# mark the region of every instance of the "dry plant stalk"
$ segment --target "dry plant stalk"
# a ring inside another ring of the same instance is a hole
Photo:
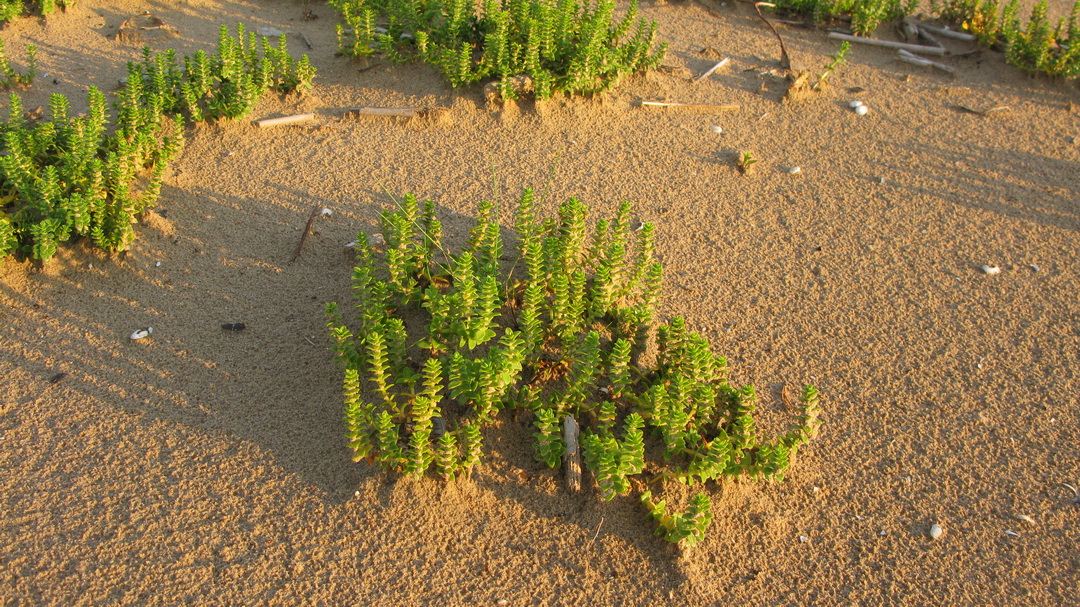
[[[730,58],[725,57],[700,76],[694,80],[695,84],[702,81],[706,79],[719,69],[725,66],[730,62]]]
[[[290,258],[290,263],[295,261],[299,257],[301,250],[312,227],[315,218],[319,216],[322,208],[321,206],[316,205],[313,209],[309,217],[297,246],[291,259]]]
[[[728,105],[706,104],[699,104],[672,102],[662,102],[642,101],[641,105],[647,107],[676,108],[706,109],[716,111],[736,111],[740,109],[740,106],[736,104]]]
[[[346,109],[346,113],[350,113],[362,115],[377,116],[402,117],[413,117],[423,112],[424,108],[402,108],[380,107],[354,107]]]
[[[786,70],[791,70],[791,62],[781,37],[773,25],[761,12],[761,7],[775,8],[775,4],[764,2],[758,2],[754,4],[758,17],[767,25],[779,42],[781,50],[781,56],[779,62],[779,68]]]

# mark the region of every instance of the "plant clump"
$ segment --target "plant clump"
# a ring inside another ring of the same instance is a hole
[[[83,116],[71,116],[66,96],[52,94],[47,120],[35,124],[25,117],[20,96],[11,95],[7,120],[0,125],[0,259],[14,253],[36,260],[50,260],[60,243],[85,236],[107,252],[125,252],[135,237],[133,223],[157,202],[169,162],[182,150],[184,119],[194,122],[213,118],[238,119],[248,115],[266,91],[291,92],[309,89],[315,71],[305,56],[297,61],[288,56],[283,36],[276,47],[264,37],[259,44],[238,25],[235,39],[222,25],[217,52],[210,56],[201,50],[180,62],[172,49],[155,55],[145,48],[142,62],[128,62],[128,76],[114,103],[115,121],[110,123],[104,95],[92,86],[88,93],[88,110]],[[4,68],[7,61],[0,61],[0,77],[14,78]]]
[[[634,492],[634,480],[652,460],[660,471],[652,481],[670,480],[692,485],[738,476],[781,481],[796,452],[814,436],[820,423],[817,391],[807,385],[799,416],[790,431],[767,440],[755,430],[755,391],[729,384],[726,359],[713,353],[707,339],[688,329],[682,318],[656,322],[663,267],[654,255],[655,227],[650,223],[632,225],[629,204],[623,203],[613,219],[599,219],[590,231],[587,206],[573,197],[558,208],[558,218],[539,219],[532,190],[525,191],[518,205],[514,247],[522,267],[504,267],[504,244],[493,203],[482,203],[467,245],[456,255],[445,250],[435,205],[406,195],[397,210],[383,212],[379,221],[386,251],[380,255],[361,232],[352,279],[356,317],[347,324],[337,303],[326,304],[327,325],[336,356],[344,368],[345,430],[353,457],[417,478],[432,473],[447,479],[467,475],[482,459],[484,430],[505,410],[534,417],[535,459],[552,468],[560,467],[567,448],[561,429],[568,418],[581,426],[581,450],[601,500]],[[691,545],[701,538],[710,519],[708,496],[699,492],[685,512],[672,512],[645,491],[640,497],[666,539]],[[658,351],[653,365],[644,362],[653,339]]]
[[[47,16],[52,13],[58,8],[65,10],[70,7],[72,7],[76,4],[76,0],[36,0],[32,2],[25,0],[0,0],[0,23],[11,20],[25,14],[31,14],[36,8],[36,14],[43,16]]]
[[[331,0],[331,4],[340,11],[344,23],[338,26],[339,47],[346,55],[363,56],[379,53],[393,61],[419,60],[437,68],[455,88],[484,80],[494,80],[503,99],[514,99],[523,92],[519,84],[524,76],[530,81],[529,89],[539,99],[548,99],[557,91],[569,94],[593,94],[609,89],[627,75],[656,67],[662,59],[665,45],[654,46],[656,23],[637,18],[638,7],[635,0],[621,17],[616,16],[615,0],[578,3],[573,0],[484,0],[480,6],[475,0],[454,0],[446,3],[438,0]],[[386,26],[376,25],[380,18]]]

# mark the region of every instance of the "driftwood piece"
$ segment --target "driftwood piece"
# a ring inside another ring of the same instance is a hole
[[[882,40],[866,38],[835,32],[830,32],[827,38],[875,46],[907,50],[914,53],[919,53],[940,56],[944,56],[946,52],[944,48]]]
[[[955,74],[956,69],[950,66],[924,58],[919,57],[903,49],[898,49],[898,59],[899,61],[922,67],[932,67],[951,74]]]
[[[939,27],[919,22],[916,24],[921,29],[931,33],[944,37],[967,42],[973,42],[978,39],[975,35]]]
[[[314,119],[315,114],[310,113],[301,114],[272,118],[256,120],[254,124],[259,127],[270,127],[288,125],[304,122]]]
[[[736,111],[740,109],[739,105],[696,104],[689,103],[641,101],[641,105],[645,107],[678,108],[705,109],[715,111]]]
[[[725,57],[700,76],[695,79],[693,83],[697,83],[706,79],[719,69],[725,66],[730,62],[730,58]]]
[[[579,426],[572,415],[568,415],[563,418],[563,437],[565,448],[563,459],[564,469],[567,487],[571,492],[578,492],[581,488],[582,465],[581,460],[581,452],[579,444]]]

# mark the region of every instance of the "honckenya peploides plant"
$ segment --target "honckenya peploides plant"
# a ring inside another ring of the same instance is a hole
[[[354,458],[417,477],[433,474],[449,480],[467,474],[482,461],[484,431],[505,409],[534,417],[536,459],[553,468],[562,465],[567,449],[565,428],[581,426],[580,447],[601,500],[636,492],[664,538],[690,546],[701,540],[711,518],[708,495],[698,492],[683,511],[672,511],[644,487],[670,480],[696,486],[736,475],[780,481],[796,452],[815,435],[820,422],[817,391],[808,385],[803,392],[800,412],[791,430],[767,440],[755,430],[755,389],[730,385],[726,360],[713,352],[705,338],[687,328],[681,317],[658,324],[656,311],[663,269],[654,254],[655,227],[649,223],[632,226],[630,206],[622,203],[615,217],[589,224],[587,206],[573,198],[561,205],[556,218],[539,219],[532,190],[526,190],[519,201],[513,243],[503,243],[494,203],[481,203],[478,221],[462,251],[452,254],[442,245],[442,228],[434,204],[405,196],[395,210],[380,214],[385,253],[376,252],[362,232],[352,278],[356,316],[347,324],[337,303],[325,305],[329,331],[336,356],[343,366],[346,432]],[[512,248],[516,263],[504,262],[505,249]],[[657,354],[652,355],[648,344],[655,338]],[[649,459],[651,477],[642,476]]]
[[[201,50],[180,62],[172,49],[154,55],[145,48],[142,62],[128,62],[128,77],[117,95],[115,120],[110,124],[105,96],[95,88],[88,89],[89,110],[85,116],[70,116],[68,98],[58,94],[51,95],[48,120],[34,124],[25,118],[19,96],[10,97],[8,119],[0,124],[0,259],[14,253],[45,262],[55,254],[60,243],[86,236],[101,249],[118,252],[126,251],[135,236],[133,223],[155,203],[163,185],[168,164],[182,150],[185,118],[192,122],[214,119],[238,119],[248,115],[266,92],[292,93],[310,88],[315,72],[305,55],[295,61],[287,52],[284,34],[274,46],[264,36],[260,43],[239,24],[235,39],[222,25],[216,54],[209,55]],[[35,68],[31,60],[27,74],[16,73],[7,62],[0,42],[0,87],[30,83]]]

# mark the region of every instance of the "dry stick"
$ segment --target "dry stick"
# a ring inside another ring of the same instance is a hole
[[[708,109],[718,111],[736,111],[740,109],[739,105],[696,104],[673,102],[663,102],[641,101],[641,106],[652,107],[664,107],[662,108],[677,107]]]
[[[874,46],[898,49],[904,49],[909,51],[931,55],[944,56],[946,52],[945,48],[888,41],[875,39],[871,39],[834,32],[830,32],[827,37],[831,39],[841,40]]]
[[[694,84],[700,82],[706,79],[719,69],[725,66],[730,62],[730,58],[726,57],[720,61],[700,76],[694,80]]]
[[[308,235],[315,219],[321,213],[321,207],[317,204],[313,209],[306,224],[298,244],[290,261],[290,263],[295,261],[299,257],[301,250]]]
[[[779,42],[781,49],[781,55],[779,65],[781,69],[787,70],[791,69],[790,59],[788,55],[782,39],[772,23],[767,20],[761,12],[761,6],[775,8],[775,4],[764,2],[757,2],[754,5],[759,17],[769,28],[773,33]]]
[[[579,426],[572,415],[567,415],[563,420],[563,438],[565,446],[565,453],[563,457],[567,488],[572,492],[578,492],[581,488],[581,452],[578,441],[579,433]]]
[[[302,32],[298,32],[303,41],[308,48],[309,50],[314,48],[312,44],[305,34]]]
[[[257,120],[254,122],[257,127],[270,127],[286,125],[290,125],[311,120],[315,118],[315,114],[311,113],[302,114],[273,118]]]
[[[977,40],[977,36],[968,33],[960,32],[919,22],[916,24],[919,28],[944,37],[967,42],[972,42]]]
[[[919,57],[903,49],[898,49],[898,60],[910,64],[924,67],[929,66],[946,72],[955,75],[956,69],[950,66],[939,63],[934,61]]]
[[[355,107],[345,109],[346,113],[354,113],[363,115],[386,116],[413,117],[422,111],[422,108],[392,108],[370,107]]]

